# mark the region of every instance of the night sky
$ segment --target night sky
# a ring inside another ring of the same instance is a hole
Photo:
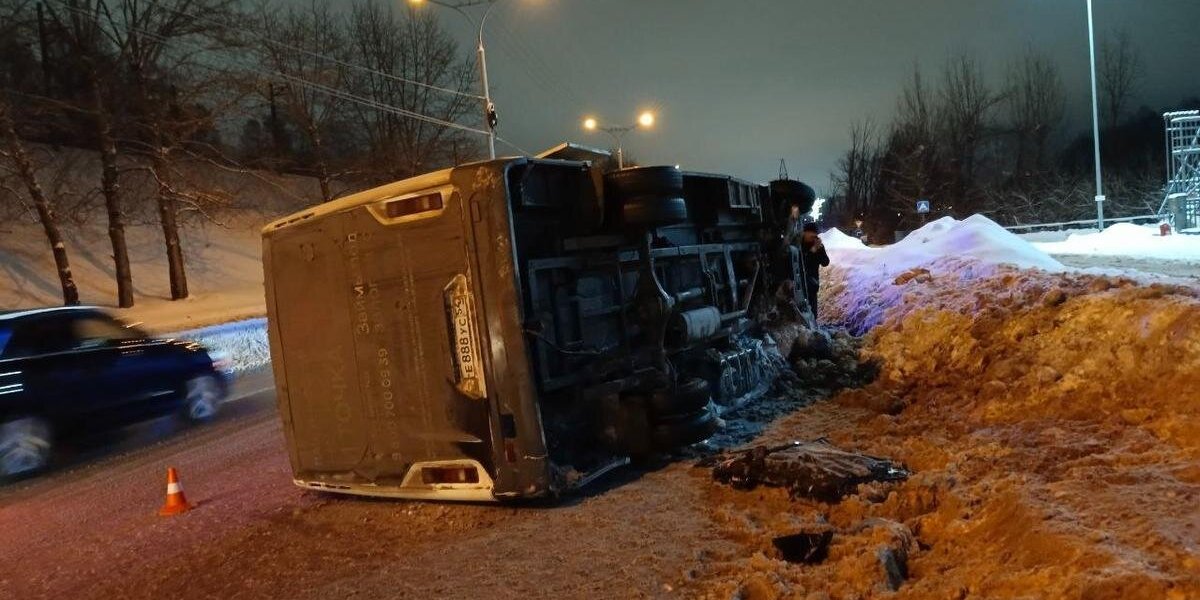
[[[489,22],[486,36],[493,92],[501,117],[501,135],[533,153],[568,139],[607,148],[607,137],[583,131],[580,124],[586,114],[610,123],[632,123],[640,109],[651,108],[660,114],[655,131],[628,135],[625,152],[643,164],[679,164],[688,169],[716,171],[761,181],[774,178],[784,157],[793,176],[826,190],[833,163],[846,146],[848,124],[867,116],[889,121],[897,92],[917,61],[933,76],[951,52],[977,55],[994,84],[998,84],[1009,61],[1030,47],[1048,54],[1060,65],[1068,95],[1067,124],[1074,132],[1090,127],[1086,0],[503,0]],[[1175,104],[1187,95],[1200,95],[1200,0],[1095,0],[1097,36],[1126,26],[1146,65],[1139,105]],[[462,38],[465,52],[474,46],[463,17],[428,4]]]

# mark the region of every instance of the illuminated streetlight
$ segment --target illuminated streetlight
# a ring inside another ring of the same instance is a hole
[[[644,111],[639,115],[635,124],[623,126],[601,126],[595,118],[589,117],[583,121],[583,128],[589,131],[603,131],[612,137],[616,145],[618,168],[624,169],[623,156],[623,138],[625,134],[639,128],[647,129],[653,126],[657,120],[654,112]]]

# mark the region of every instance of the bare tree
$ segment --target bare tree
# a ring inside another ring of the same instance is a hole
[[[209,72],[196,62],[203,51],[211,50],[224,39],[221,19],[232,13],[235,0],[102,0],[101,31],[120,59],[132,87],[134,120],[123,141],[136,155],[145,159],[156,189],[156,205],[166,250],[171,299],[178,300],[189,296],[184,256],[179,233],[179,198],[185,194],[177,186],[171,165],[171,156],[185,140],[210,121],[207,111],[189,110],[187,99],[202,95],[211,80],[201,75]]]
[[[1015,146],[1014,172],[1020,176],[1046,168],[1046,157],[1048,141],[1055,131],[1061,126],[1065,111],[1065,95],[1058,69],[1052,61],[1043,55],[1030,51],[1009,66],[1005,99],[1007,124],[1013,135]]]
[[[65,243],[59,229],[58,218],[38,179],[32,162],[22,142],[16,132],[7,101],[0,99],[0,142],[3,146],[0,154],[11,161],[34,206],[54,259],[65,305],[76,305],[80,302],[78,290],[74,280]]]
[[[943,70],[937,115],[939,129],[948,161],[955,175],[951,187],[954,202],[961,205],[961,211],[970,211],[974,208],[979,151],[988,133],[988,121],[992,108],[1003,99],[1001,95],[993,92],[987,85],[978,62],[968,55],[959,55],[948,60]]]
[[[446,122],[458,121],[475,105],[473,97],[463,93],[475,79],[473,66],[459,57],[457,44],[432,13],[407,10],[400,14],[373,2],[361,1],[355,4],[350,15],[348,37],[351,41],[351,60],[375,72],[357,71],[348,80],[348,88],[360,97]],[[388,178],[407,177],[448,161],[450,156],[463,145],[461,132],[437,123],[358,105],[355,109],[359,128],[366,136],[373,170]],[[395,77],[424,84],[413,85]]]
[[[1099,80],[1103,111],[1108,128],[1115,128],[1134,97],[1143,74],[1143,63],[1140,53],[1134,45],[1128,29],[1119,29],[1102,41],[1099,69]]]
[[[105,13],[104,0],[63,0],[59,3],[46,5],[49,17],[66,46],[65,51],[73,65],[80,75],[85,89],[78,107],[73,107],[86,115],[94,128],[96,144],[100,156],[101,168],[100,188],[105,204],[108,222],[108,230],[112,249],[119,307],[126,308],[134,305],[134,293],[125,230],[117,146],[113,133],[113,112],[108,100],[109,96],[107,86],[113,75],[111,55],[106,47],[100,25]]]
[[[333,177],[327,156],[324,133],[342,114],[344,103],[337,97],[322,91],[312,84],[326,88],[340,89],[346,84],[346,70],[343,62],[323,57],[338,57],[344,53],[347,45],[344,21],[325,3],[314,0],[303,10],[290,9],[283,16],[264,8],[260,13],[261,29],[265,36],[261,49],[269,66],[283,77],[279,84],[272,83],[269,89],[273,107],[275,89],[283,90],[282,104],[290,119],[299,125],[312,152],[312,165],[319,182],[323,201],[332,200],[331,181]]]
[[[869,118],[855,123],[851,126],[850,147],[838,161],[833,176],[834,194],[840,198],[840,204],[835,211],[842,221],[838,225],[847,226],[856,218],[861,218],[870,208],[871,203],[875,198],[878,185],[881,156],[879,127]]]
[[[886,202],[875,208],[876,216],[894,221],[896,212],[903,215],[910,211],[914,200],[937,195],[943,187],[940,162],[940,151],[935,134],[936,108],[934,94],[929,88],[919,67],[915,66],[911,77],[902,90],[897,106],[896,115],[884,146],[879,166],[881,178],[879,194]],[[881,227],[880,219],[874,219],[873,225]]]

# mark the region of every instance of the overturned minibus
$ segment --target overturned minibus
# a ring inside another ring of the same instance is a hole
[[[753,307],[773,296],[781,281],[796,278],[797,254],[779,235],[789,205],[812,205],[812,190],[794,181],[762,186],[728,176],[686,172],[674,167],[633,168],[603,173],[587,152],[565,145],[549,156],[509,158],[455,167],[357,193],[278,220],[263,229],[263,252],[272,364],[295,484],[305,488],[352,494],[423,499],[487,501],[550,496],[573,489],[631,458],[652,455],[706,440],[721,426],[720,410],[762,391],[772,377]]]

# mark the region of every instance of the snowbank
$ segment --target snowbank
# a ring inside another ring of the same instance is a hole
[[[894,487],[860,486],[858,494],[835,504],[803,503],[773,491],[713,491],[715,522],[741,551],[708,569],[703,597],[893,597],[882,582],[879,549],[903,547],[908,576],[894,598],[1089,598],[1097,600],[1200,598],[1200,533],[1196,529],[1200,474],[1200,289],[1057,269],[1037,250],[995,233],[985,221],[937,221],[907,243],[884,249],[834,249],[827,285],[822,291],[823,314],[865,330],[864,357],[879,367],[879,377],[869,385],[782,418],[757,441],[768,444],[825,437],[837,446],[901,461],[916,474]],[[798,566],[778,559],[767,542],[772,536],[833,530],[829,556],[821,564]],[[921,256],[934,249],[956,255],[930,260]],[[997,262],[1025,263],[1043,268],[1019,268]]]
[[[1049,254],[1074,254],[1120,256],[1173,260],[1200,261],[1200,236],[1188,235],[1178,235],[1161,236],[1157,225],[1145,226],[1126,223],[1118,223],[1109,227],[1102,232],[1072,233],[1064,241],[1048,242],[1034,242],[1033,246]]]
[[[1063,265],[1044,252],[982,215],[974,215],[961,221],[946,217],[934,221],[911,233],[901,241],[889,246],[874,248],[865,246],[859,241],[835,229],[830,230],[821,236],[832,256],[836,256],[842,263],[870,270],[875,274],[894,275],[913,268],[930,266],[946,257],[975,259],[984,264],[996,265],[1005,264],[1026,268],[1038,268],[1051,271],[1064,270]]]
[[[1003,266],[1038,269],[1050,272],[1061,272],[1067,269],[1062,264],[1024,240],[983,216],[975,215],[961,221],[945,217],[927,224],[896,244],[883,247],[868,247],[835,229],[823,234],[833,267],[822,290],[822,296],[838,298],[837,302],[822,302],[824,318],[846,325],[856,332],[869,330],[881,321],[886,308],[901,303],[905,287],[892,284],[899,278],[950,277],[958,279],[962,285],[993,275]]]
[[[238,373],[264,367],[270,364],[269,344],[267,334],[267,320],[263,318],[256,318],[176,333],[169,336],[199,342],[211,349],[222,352],[230,357],[233,363],[233,370]]]
[[[822,241],[828,250],[860,250],[866,248],[865,244],[858,238],[846,234],[836,228],[832,228],[821,234]]]

